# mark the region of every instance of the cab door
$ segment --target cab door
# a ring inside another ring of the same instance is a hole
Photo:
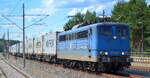
[[[129,31],[129,27],[124,25],[120,26],[115,26],[115,34],[117,39],[115,40],[118,42],[114,42],[118,44],[118,49],[121,51],[126,51],[130,48],[130,44]]]
[[[101,50],[106,51],[110,51],[112,48],[112,43],[113,31],[113,27],[111,26],[99,26],[98,29],[98,49]]]

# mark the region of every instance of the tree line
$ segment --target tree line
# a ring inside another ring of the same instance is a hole
[[[8,42],[8,40],[2,39],[0,39],[0,52],[2,52],[6,51],[7,47],[6,46]],[[14,44],[21,42],[17,40],[9,40],[9,44],[10,46]]]

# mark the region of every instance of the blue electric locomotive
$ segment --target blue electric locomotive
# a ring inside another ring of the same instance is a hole
[[[57,53],[57,59],[59,59],[65,66],[74,67],[72,68],[77,67],[83,69],[88,69],[94,71],[116,71],[124,68],[130,66],[130,42],[129,25],[125,24],[111,23],[95,23],[97,24],[93,24],[74,29],[64,32],[58,34]]]

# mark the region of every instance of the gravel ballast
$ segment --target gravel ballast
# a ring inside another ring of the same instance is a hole
[[[23,65],[23,59],[19,57],[10,56],[9,60],[8,61],[20,69],[26,72],[32,76],[34,78],[103,78],[105,77],[101,77],[97,75],[89,73],[83,71],[70,69],[66,68],[63,68],[62,66],[54,64],[51,64],[43,62],[32,60],[26,60],[26,66],[24,70]]]

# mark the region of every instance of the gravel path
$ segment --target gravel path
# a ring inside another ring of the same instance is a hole
[[[29,74],[34,78],[103,78],[105,77],[101,77],[97,75],[96,75],[81,71],[74,70],[72,69],[64,68],[59,65],[60,66],[52,64],[44,63],[37,61],[30,60],[26,60],[26,67],[24,70],[22,67],[23,62],[22,64],[23,59],[18,57],[16,59],[14,56],[10,56],[9,62],[10,62],[14,65],[25,71]]]

